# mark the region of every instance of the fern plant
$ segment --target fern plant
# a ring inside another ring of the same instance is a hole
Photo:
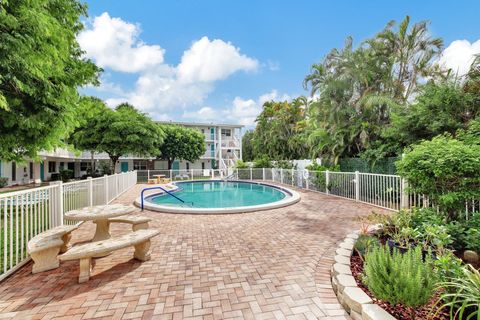
[[[435,289],[436,279],[433,275],[433,264],[429,254],[424,260],[422,257],[422,251],[419,246],[409,250],[403,254],[396,249],[392,253],[388,247],[384,246],[375,247],[366,255],[363,281],[371,292],[379,299],[389,302],[393,305],[400,304],[413,308],[427,303],[433,295]]]
[[[442,294],[441,299],[446,302],[439,309],[448,308],[450,309],[450,318],[453,319],[480,320],[480,271],[469,265],[463,269],[463,275],[459,277],[453,278],[450,281],[439,283],[439,288],[445,288],[445,292]]]

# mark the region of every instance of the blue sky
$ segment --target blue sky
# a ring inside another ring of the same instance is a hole
[[[270,99],[283,99],[309,93],[302,88],[302,82],[312,63],[317,62],[334,47],[341,47],[346,37],[351,35],[357,43],[381,30],[389,20],[401,20],[406,15],[410,15],[413,21],[429,20],[432,35],[442,37],[447,48],[455,40],[466,40],[451,47],[443,59],[446,64],[460,68],[472,53],[480,52],[480,18],[480,1],[334,1],[124,1],[88,1],[89,11],[86,31],[78,37],[80,43],[90,57],[105,69],[101,88],[86,88],[84,92],[104,98],[111,106],[127,100],[156,119],[237,122],[250,126],[264,101]]]

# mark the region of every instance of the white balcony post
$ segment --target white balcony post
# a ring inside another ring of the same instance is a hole
[[[262,171],[262,180],[265,181],[265,168],[263,168]]]
[[[360,199],[360,176],[359,171],[355,171],[355,200],[358,202]]]
[[[88,177],[87,180],[88,199],[88,206],[93,206],[93,184],[92,177]]]
[[[331,192],[329,191],[330,177],[329,170],[326,170],[325,173],[326,177],[324,178],[326,178],[325,183],[326,194],[328,194]]]
[[[108,175],[105,174],[104,177],[104,186],[105,200],[105,204],[108,204],[109,202],[108,181]]]
[[[253,173],[252,172],[253,170],[250,166],[250,180],[253,180]]]

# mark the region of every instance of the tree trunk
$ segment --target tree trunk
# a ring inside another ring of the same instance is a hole
[[[169,159],[171,158],[167,159],[168,163],[168,170],[171,170],[172,168],[172,166],[174,159]]]
[[[120,156],[110,155],[109,155],[111,162],[111,170],[112,174],[115,174],[116,172],[115,167],[116,169],[116,164]]]

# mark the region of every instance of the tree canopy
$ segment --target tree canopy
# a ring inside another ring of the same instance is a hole
[[[82,52],[76,40],[77,35],[83,27],[79,17],[86,15],[86,6],[75,0],[41,1],[1,1],[0,7],[0,158],[21,161],[24,156],[36,157],[38,150],[51,149],[61,144],[76,125],[76,109],[79,103],[78,87],[97,82],[97,77],[100,70],[90,61],[82,57]]]
[[[113,172],[115,171],[115,165],[119,158],[126,155],[143,156],[157,156],[160,151],[158,147],[163,141],[164,135],[162,129],[147,116],[137,110],[132,106],[126,103],[117,106],[114,110],[103,106],[94,100],[92,100],[94,111],[87,119],[88,123],[74,134],[74,142],[76,142],[79,148],[87,148],[99,152],[104,152],[108,154],[110,158]]]
[[[253,149],[252,159],[257,159],[267,155],[274,159],[313,158],[321,157],[328,163],[336,164],[341,157],[361,157],[368,160],[371,165],[383,158],[400,156],[406,146],[447,133],[455,135],[458,130],[464,130],[480,113],[480,56],[475,59],[468,74],[460,77],[437,63],[443,48],[443,40],[430,35],[427,22],[412,23],[408,16],[398,24],[394,21],[389,22],[382,31],[355,46],[352,38],[348,37],[343,48],[333,49],[319,62],[312,65],[311,72],[305,77],[304,86],[312,94],[309,99],[302,97],[290,101],[271,101],[264,103],[262,111],[256,120],[256,128],[247,138]]]
[[[193,162],[199,159],[206,151],[205,140],[204,135],[197,130],[176,125],[164,125],[160,127],[165,134],[164,142],[157,144],[160,151],[159,158],[168,161],[168,169],[172,169],[172,164],[174,160],[185,160]]]

